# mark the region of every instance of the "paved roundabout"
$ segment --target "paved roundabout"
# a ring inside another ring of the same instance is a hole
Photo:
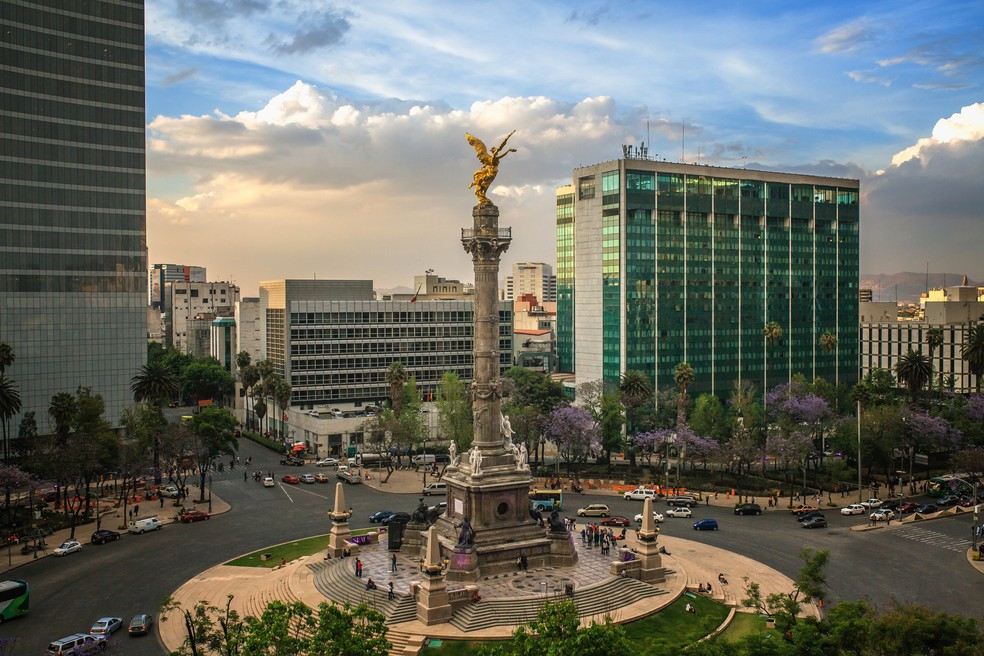
[[[396,572],[391,571],[391,553],[380,542],[362,547],[363,579],[354,576],[354,558],[326,560],[323,551],[274,568],[219,565],[202,572],[175,591],[172,597],[187,609],[202,600],[221,608],[232,594],[232,608],[242,615],[259,616],[269,601],[301,602],[313,608],[323,602],[366,603],[386,615],[394,654],[422,643],[424,638],[486,640],[510,638],[515,627],[532,619],[545,599],[562,597],[567,584],[574,583],[574,600],[584,623],[610,616],[618,623],[628,622],[657,612],[687,592],[713,581],[712,598],[736,608],[744,594],[744,583],[739,576],[729,577],[728,572],[738,572],[761,585],[765,594],[790,591],[794,582],[777,571],[751,559],[722,549],[686,539],[663,536],[659,539],[670,555],[662,557],[668,580],[654,586],[632,579],[613,576],[608,572],[614,556],[602,553],[600,548],[577,542],[579,561],[576,567],[532,569],[491,576],[477,583],[482,600],[476,604],[466,599],[457,605],[450,623],[427,626],[416,619],[416,602],[412,596],[414,583],[421,579],[417,559],[398,554]],[[161,638],[169,649],[175,649],[184,641],[183,623],[171,621],[160,624]],[[365,584],[372,577],[378,589],[366,590]],[[626,539],[627,547],[634,546],[635,536],[630,532]],[[728,584],[718,584],[718,574],[725,574]],[[811,605],[805,611],[818,616],[820,611]],[[388,585],[393,582],[394,598],[389,600]],[[449,592],[464,586],[449,583]]]

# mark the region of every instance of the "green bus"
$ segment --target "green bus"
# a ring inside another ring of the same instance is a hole
[[[544,490],[530,489],[529,496],[530,506],[531,510],[545,511],[560,510],[562,507],[562,500],[563,496],[561,490]]]
[[[943,476],[931,478],[927,483],[926,493],[930,496],[937,497],[941,497],[953,494],[958,494],[968,496],[973,495],[973,485],[964,480],[968,476],[965,474],[948,474]]]
[[[29,603],[30,591],[28,583],[23,580],[8,580],[0,582],[0,623],[1,623],[27,613],[29,610]]]

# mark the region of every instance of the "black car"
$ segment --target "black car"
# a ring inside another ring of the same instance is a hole
[[[802,528],[820,528],[827,527],[827,523],[825,519],[822,515],[816,515],[803,520],[801,523]]]
[[[940,510],[939,506],[932,504],[925,504],[915,508],[914,513],[927,514],[934,513]]]
[[[819,510],[815,510],[803,514],[797,517],[797,522],[803,523],[809,520],[816,518],[825,519],[825,516],[823,512]]]
[[[282,460],[280,462],[281,465],[294,466],[302,466],[305,464],[303,459],[290,457]]]
[[[961,500],[960,496],[956,495],[948,495],[939,499],[936,503],[940,508],[953,506],[959,504]]]
[[[381,522],[396,513],[395,511],[389,510],[380,510],[368,516],[369,522],[373,523]]]
[[[734,512],[735,515],[761,515],[762,509],[760,505],[755,503],[746,503],[735,507]]]
[[[897,511],[899,507],[901,502],[898,500],[892,499],[894,500],[888,500],[882,503],[880,508],[895,511]]]
[[[93,533],[90,539],[91,544],[104,544],[111,541],[117,541],[121,538],[120,533],[111,530],[101,529],[103,530],[98,530]]]
[[[392,521],[402,519],[409,521],[411,516],[409,513],[403,512],[397,512],[388,516],[381,520],[382,525],[388,525]]]

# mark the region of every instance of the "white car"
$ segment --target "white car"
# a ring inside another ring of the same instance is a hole
[[[680,507],[672,507],[668,508],[665,514],[669,517],[688,518],[692,518],[692,512],[690,508],[685,506]]]
[[[840,510],[840,514],[845,515],[854,515],[863,514],[866,512],[866,508],[860,504],[852,504],[845,507]]]
[[[338,465],[338,459],[331,457],[327,457],[316,462],[316,467],[333,467]]]
[[[657,497],[655,490],[644,488],[638,488],[624,493],[624,500],[644,500],[649,497],[655,501]]]
[[[896,516],[892,510],[879,508],[870,514],[869,517],[872,521],[886,521],[894,518]]]
[[[268,476],[263,478],[263,486],[266,487],[275,487],[275,481],[273,477]]]
[[[122,627],[123,619],[118,617],[103,617],[96,621],[91,628],[89,633],[94,636],[101,635],[108,636],[117,630]]]
[[[177,498],[179,494],[180,490],[176,486],[172,485],[168,485],[160,489],[159,492],[160,496],[170,498]]]
[[[82,547],[81,543],[75,540],[68,540],[63,543],[53,551],[53,556],[64,556],[71,553],[81,551]]]
[[[656,523],[661,523],[664,519],[663,515],[657,512],[653,511],[653,518]],[[634,516],[634,521],[641,524],[643,518],[643,513],[639,513]]]
[[[604,504],[591,504],[583,508],[577,509],[577,516],[593,516],[608,517],[611,512],[608,506]]]
[[[862,502],[859,504],[870,510],[878,507],[882,505],[882,501],[876,498],[871,498]]]

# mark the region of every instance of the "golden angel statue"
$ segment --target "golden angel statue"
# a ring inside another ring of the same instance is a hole
[[[489,151],[481,140],[466,132],[466,139],[475,150],[479,161],[483,164],[482,168],[475,172],[473,178],[473,183],[469,185],[469,188],[475,187],[475,193],[480,205],[491,203],[486,194],[497,174],[499,161],[510,152],[518,152],[513,148],[504,150],[508,140],[515,133],[515,129],[507,135],[498,146],[494,147]]]

